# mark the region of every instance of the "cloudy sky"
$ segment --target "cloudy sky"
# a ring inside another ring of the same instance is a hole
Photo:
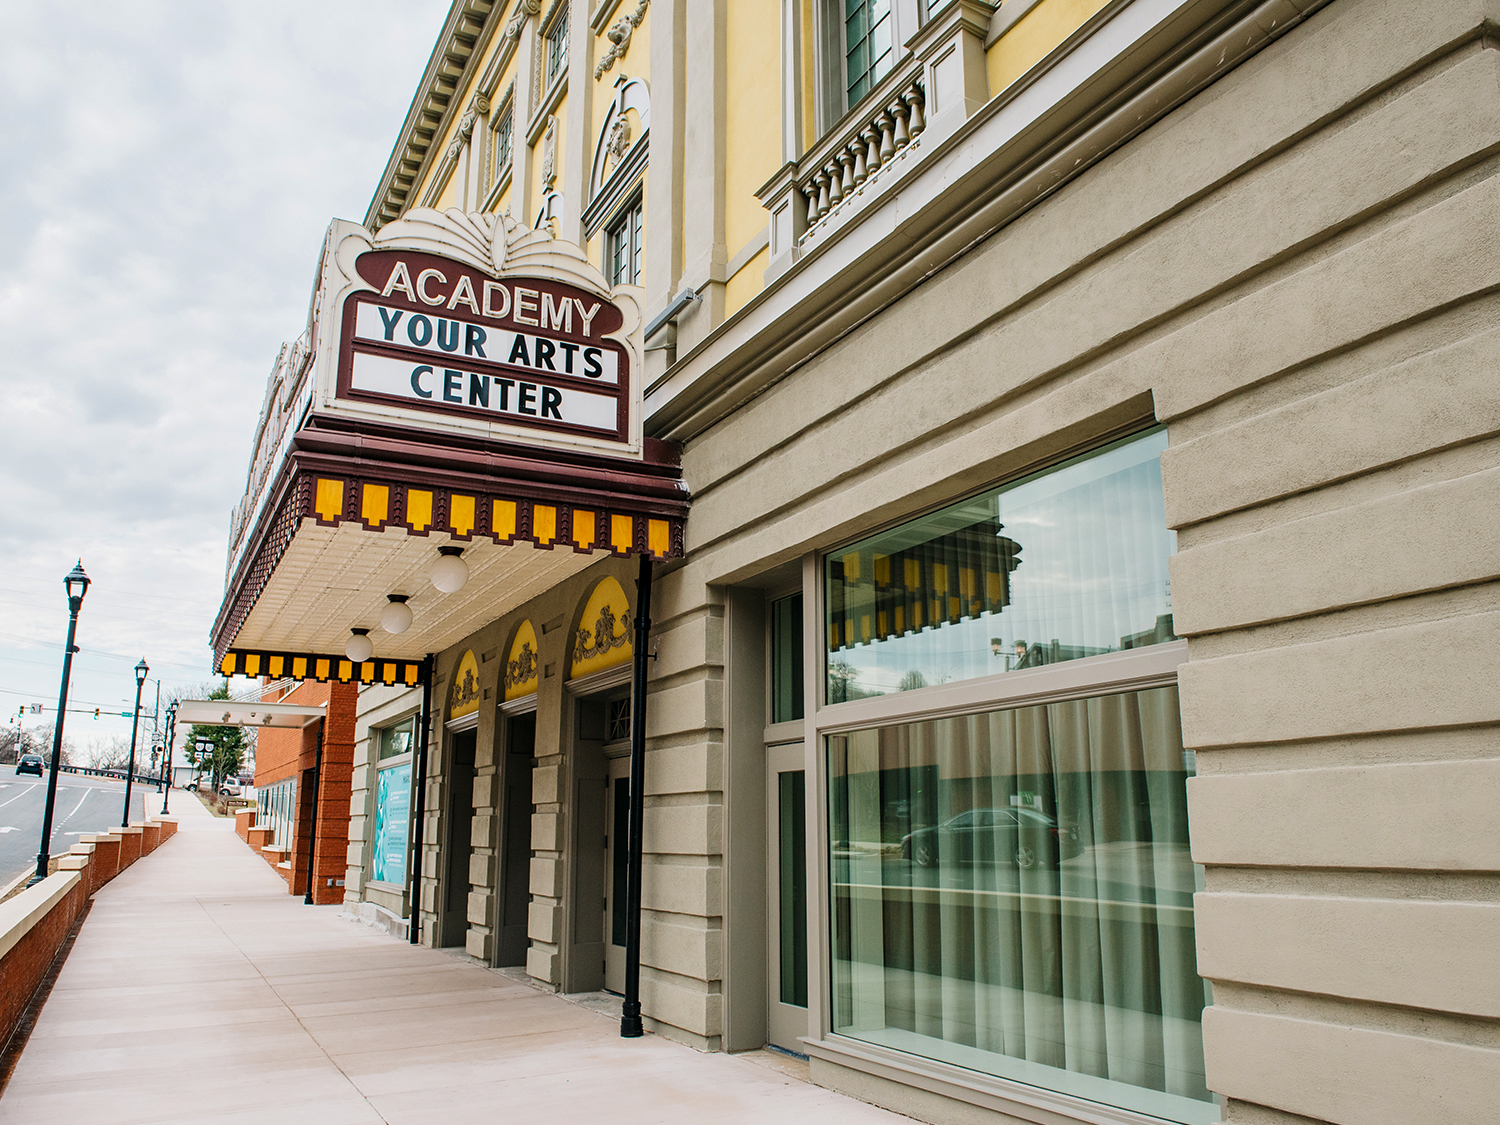
[[[209,678],[208,632],[221,599],[229,512],[243,490],[252,431],[277,348],[302,330],[323,231],[332,216],[362,220],[448,7],[448,0],[262,0],[254,5],[148,0],[84,6],[28,0],[0,9],[0,323],[0,715],[13,724],[20,706],[43,703],[49,712],[24,718],[28,727],[52,722],[68,616],[61,579],[79,558],[93,581],[81,613],[73,678],[67,732],[79,747],[129,733],[134,663],[143,656],[168,687]],[[93,719],[94,706],[116,716]]]

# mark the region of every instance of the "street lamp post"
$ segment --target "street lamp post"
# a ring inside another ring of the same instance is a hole
[[[175,720],[177,706],[176,702],[172,702],[167,709],[167,726],[164,757],[164,782],[162,816],[167,816],[172,781],[171,774],[175,736]]]
[[[58,773],[60,761],[72,656],[76,650],[74,644],[78,613],[90,582],[79,561],[64,580],[70,611],[58,707],[48,781],[48,786],[36,872],[28,886],[47,878],[52,826]]]
[[[145,680],[149,672],[149,668],[143,657],[134,668],[137,684],[137,689],[133,717],[124,806],[122,817],[122,827],[129,827],[130,800],[132,789],[141,695]]]

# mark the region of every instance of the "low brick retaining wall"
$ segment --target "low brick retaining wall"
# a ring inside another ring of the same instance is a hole
[[[177,821],[168,819],[81,838],[81,843],[57,859],[58,870],[42,881],[0,904],[0,1049],[6,1045],[89,897],[120,871],[122,844],[132,860],[176,833]]]

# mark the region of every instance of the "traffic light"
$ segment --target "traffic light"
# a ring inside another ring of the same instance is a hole
[[[94,719],[97,721],[100,717],[100,708],[96,707],[94,713]]]

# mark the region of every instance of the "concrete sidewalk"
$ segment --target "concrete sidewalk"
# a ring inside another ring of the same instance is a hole
[[[0,1125],[50,1125],[181,1122],[342,1125],[346,1123],[585,1122],[896,1124],[907,1119],[810,1085],[797,1077],[797,1063],[768,1055],[707,1055],[653,1036],[622,1042],[614,1018],[443,952],[414,947],[340,917],[338,907],[308,907],[233,833],[232,822],[213,819],[190,794],[172,799],[182,824],[177,836],[101,890],[0,1102]]]

